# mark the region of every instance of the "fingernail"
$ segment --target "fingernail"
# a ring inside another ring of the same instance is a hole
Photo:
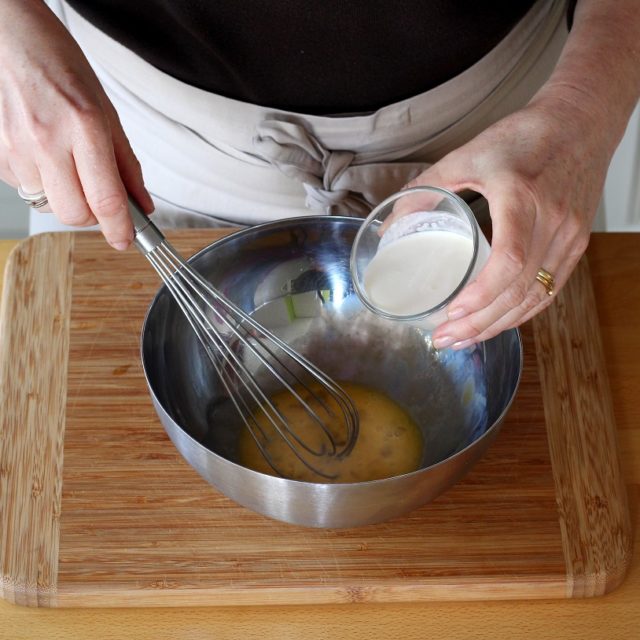
[[[455,350],[460,350],[471,346],[475,343],[473,339],[468,339],[466,340],[460,341],[453,343],[452,348]]]
[[[455,308],[447,311],[447,315],[450,320],[456,320],[461,318],[468,314],[467,313],[462,307],[457,307]]]
[[[448,336],[444,336],[433,339],[432,344],[437,349],[443,349],[448,347],[454,343],[455,338]]]
[[[123,251],[127,249],[129,247],[130,243],[126,241],[121,241],[119,242],[115,242],[111,243],[114,248],[119,251]]]

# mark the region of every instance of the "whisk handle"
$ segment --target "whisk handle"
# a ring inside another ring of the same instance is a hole
[[[136,246],[143,255],[146,255],[158,247],[158,246],[166,240],[160,231],[147,216],[143,213],[135,202],[129,196],[128,201],[129,212],[135,231],[134,242]]]

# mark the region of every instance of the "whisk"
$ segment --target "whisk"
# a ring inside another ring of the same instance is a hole
[[[185,261],[138,206],[130,198],[129,210],[135,231],[134,243],[160,276],[199,339],[241,421],[250,432],[260,452],[272,469],[279,475],[283,475],[269,452],[269,437],[281,437],[292,453],[312,472],[329,479],[336,477],[325,472],[317,463],[317,458],[323,456],[346,457],[352,450],[358,435],[359,423],[357,410],[344,390],[325,373],[231,302]],[[286,415],[271,399],[284,390],[318,429],[320,438],[301,438]],[[318,384],[329,400],[323,398],[323,393],[313,390]]]

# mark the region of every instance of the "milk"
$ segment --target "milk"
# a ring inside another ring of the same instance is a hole
[[[363,286],[370,301],[382,311],[399,316],[410,316],[425,312],[445,301],[463,280],[473,257],[473,241],[471,237],[452,231],[431,229],[402,236],[386,244],[382,243],[363,273]]]

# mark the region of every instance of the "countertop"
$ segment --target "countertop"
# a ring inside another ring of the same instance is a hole
[[[412,604],[267,607],[140,609],[31,609],[0,602],[0,637],[14,640],[30,638],[189,638],[306,638],[387,638],[474,639],[527,638],[640,639],[640,554],[636,548],[628,575],[620,587],[605,597],[581,600]],[[640,236],[636,234],[594,234],[587,254],[592,275],[618,430],[622,467],[628,490],[632,521],[637,525],[640,521],[640,411],[637,400],[640,383],[640,336],[637,329],[640,312]],[[2,267],[15,241],[0,241],[0,263]]]

